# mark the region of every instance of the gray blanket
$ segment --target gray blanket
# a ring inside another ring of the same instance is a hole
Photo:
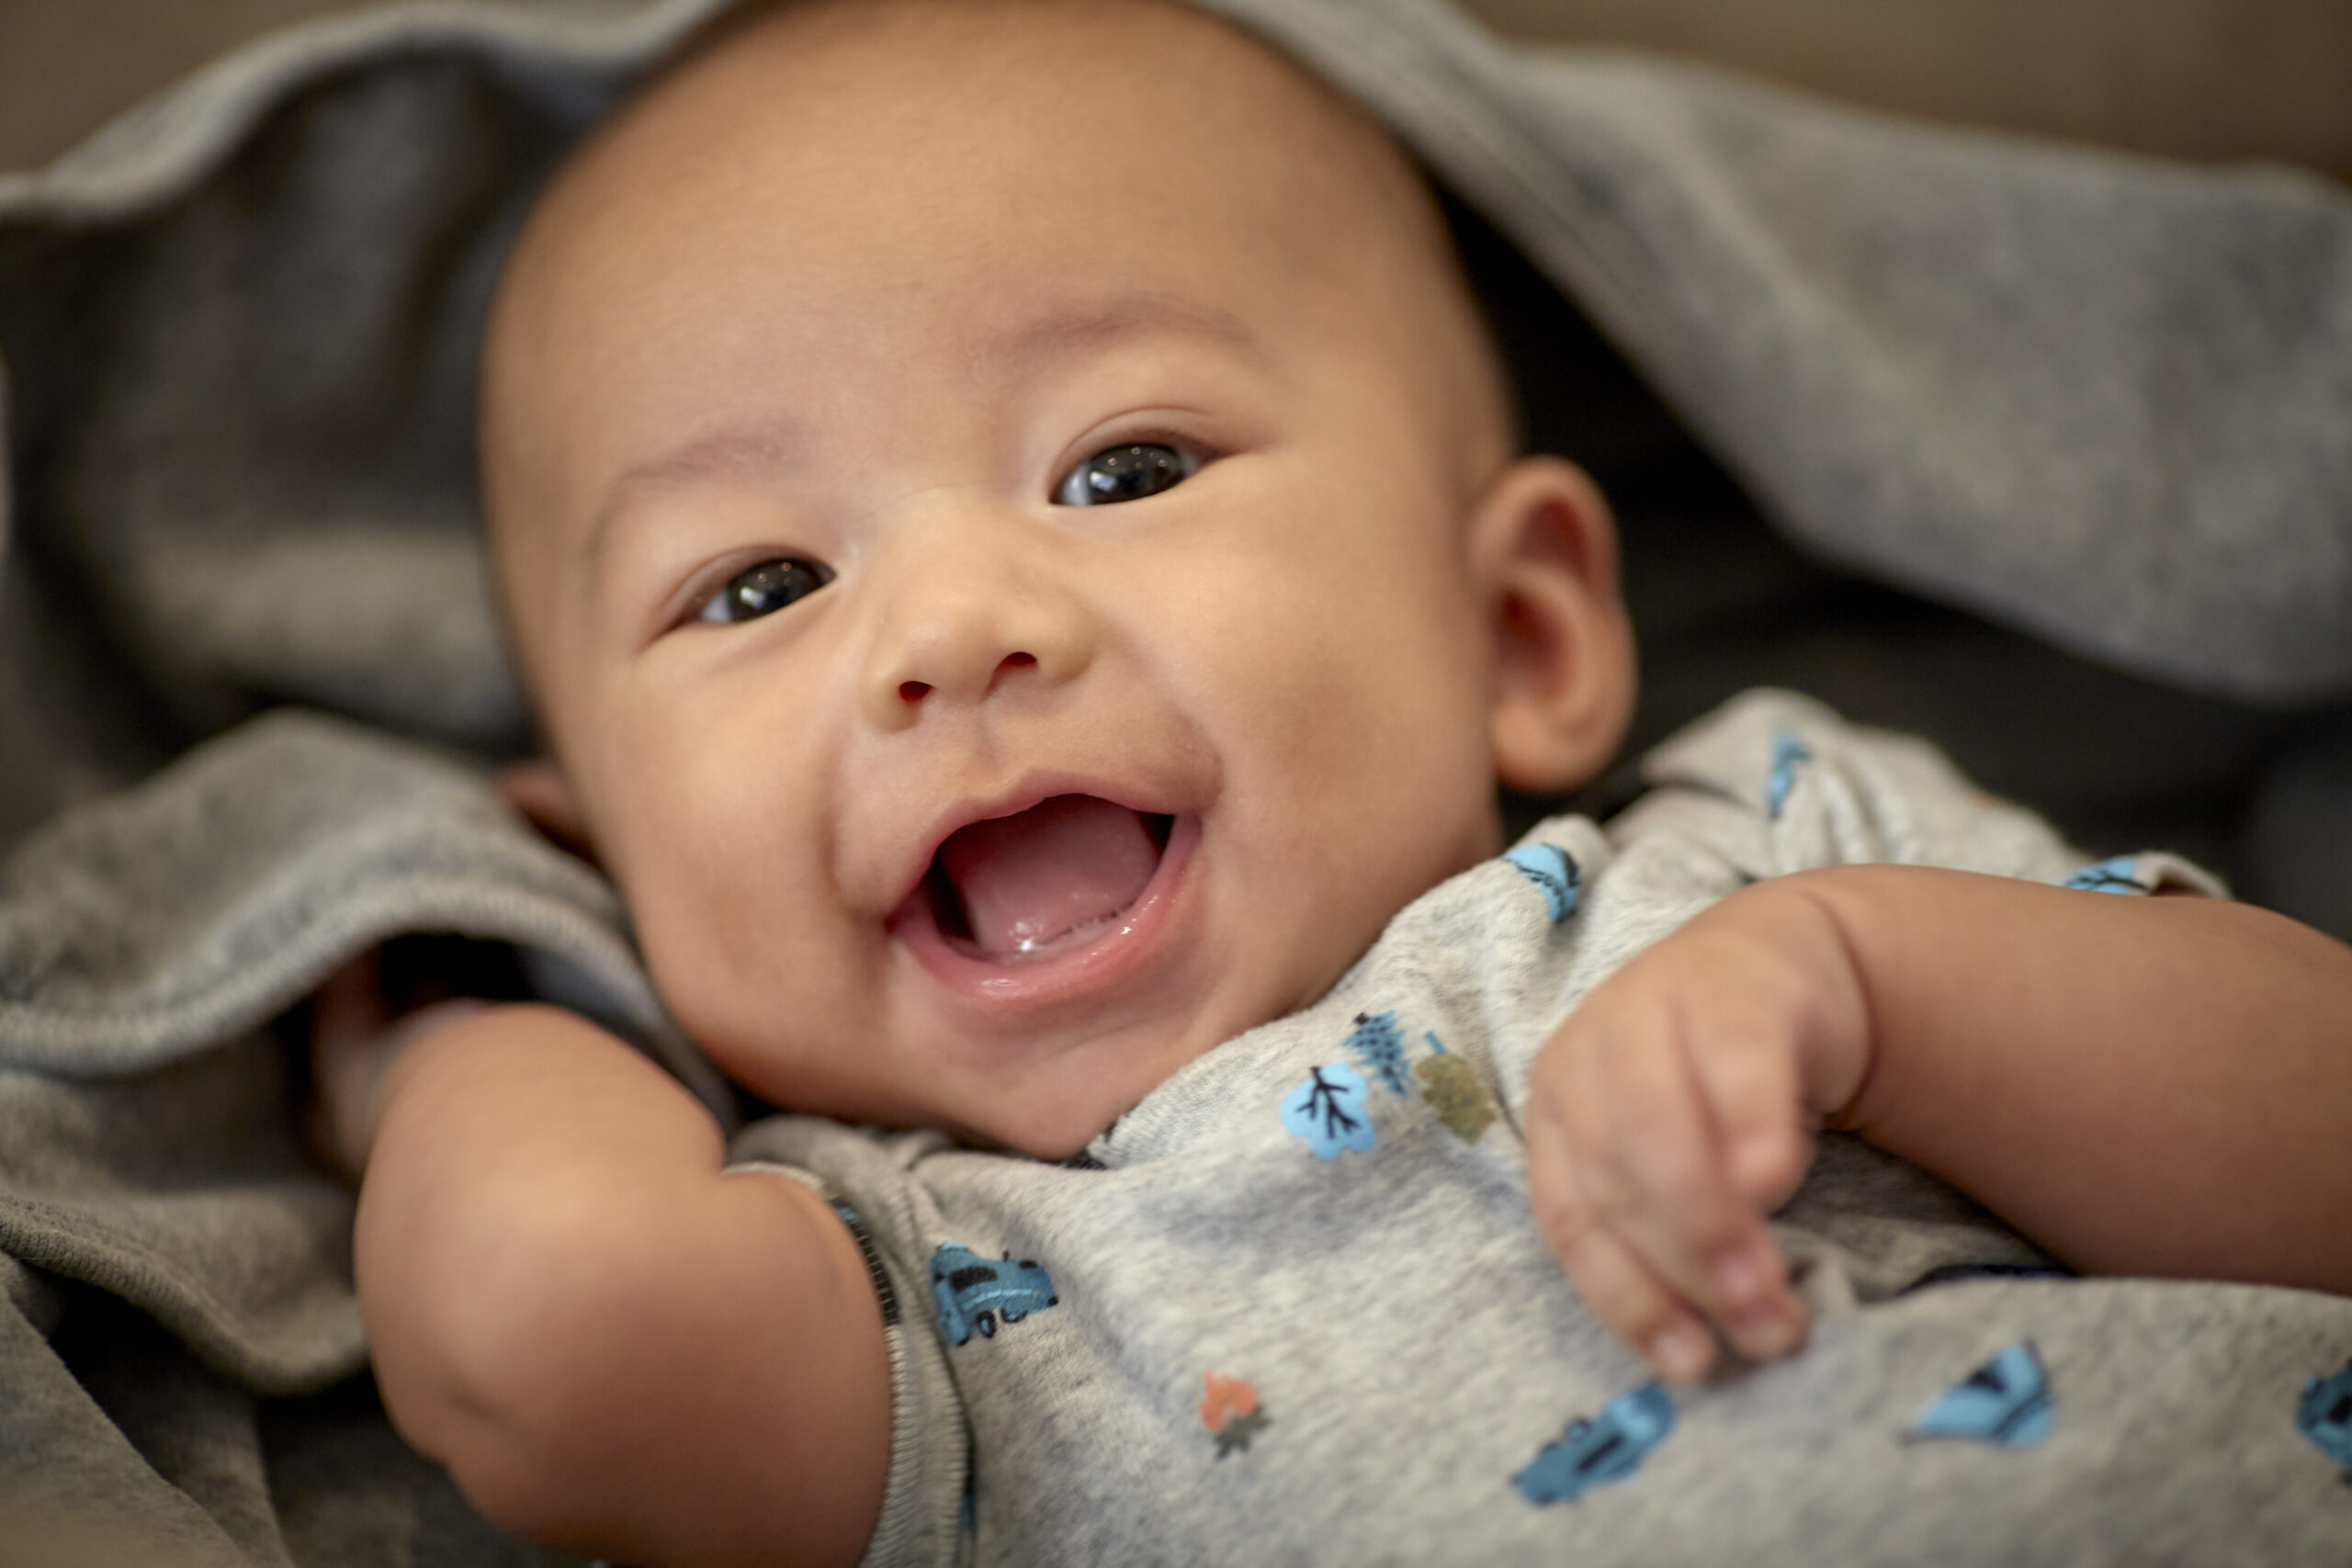
[[[535,989],[592,1011],[663,1056],[724,1114],[729,1100],[662,1017],[610,889],[497,808],[485,770],[530,740],[476,561],[470,436],[473,344],[503,247],[553,163],[715,0],[390,6],[278,35],[222,62],[39,175],[0,177],[0,329],[10,459],[0,524],[0,1561],[270,1564],[529,1562],[393,1438],[372,1395],[348,1274],[349,1192],[304,1159],[284,1014],[353,952],[400,932],[454,932],[515,946]],[[1609,54],[1511,51],[1419,0],[1217,0],[1374,107],[1450,189],[1539,432],[1591,461],[1626,512],[1634,605],[1654,650],[1648,733],[1758,678],[1808,683],[1872,721],[1924,723],[1993,782],[2146,840],[2151,811],[2220,797],[2291,866],[2346,809],[2344,748],[2310,728],[2352,693],[2352,197],[2316,179],[2268,169],[2213,172],[1907,127],[1686,68]],[[2286,783],[2256,773],[2288,741]]]

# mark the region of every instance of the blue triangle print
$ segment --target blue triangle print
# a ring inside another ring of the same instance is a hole
[[[2030,1340],[2007,1347],[1933,1402],[1922,1415],[1913,1435],[1923,1438],[1953,1438],[2007,1447],[2039,1444],[2050,1435],[2052,1420],[2052,1396],[2047,1375]]]
[[[1552,844],[1540,842],[1518,847],[1502,856],[1544,894],[1550,919],[1558,924],[1574,912],[1579,900],[1581,877],[1579,868],[1566,852]]]
[[[2348,1480],[2352,1480],[2352,1362],[2327,1379],[2313,1377],[2303,1385],[2296,1414],[2296,1424],[2303,1435],[2331,1459],[2346,1467]]]

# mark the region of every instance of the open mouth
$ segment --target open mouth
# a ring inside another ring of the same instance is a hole
[[[1138,811],[1090,795],[1056,795],[1014,815],[968,824],[949,836],[935,853],[922,888],[937,930],[951,948],[1000,964],[1044,958],[1089,942],[1124,916],[1151,883],[1168,846],[1173,818]]]

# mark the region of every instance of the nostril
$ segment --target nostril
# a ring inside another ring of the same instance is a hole
[[[919,703],[933,688],[923,682],[909,680],[901,682],[899,688],[899,694],[903,700],[910,704]]]
[[[1033,667],[1038,662],[1033,654],[1018,651],[1005,656],[1001,667],[1012,668]]]

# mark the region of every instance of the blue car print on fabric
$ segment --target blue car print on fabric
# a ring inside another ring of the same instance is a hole
[[[1545,842],[1516,847],[1502,857],[1544,894],[1550,919],[1556,924],[1567,919],[1577,907],[1580,893],[1580,871],[1574,860],[1564,850]]]
[[[1766,801],[1769,818],[1780,818],[1794,783],[1798,767],[1813,757],[1809,748],[1796,736],[1785,731],[1775,732]]]
[[[967,1343],[975,1328],[985,1337],[993,1337],[1000,1324],[1017,1324],[1033,1311],[1057,1305],[1058,1299],[1047,1271],[1033,1259],[1013,1259],[1008,1252],[1001,1259],[986,1259],[961,1244],[943,1243],[933,1253],[931,1268],[934,1302],[942,1336],[954,1347]]]
[[[1593,1487],[1626,1480],[1637,1471],[1644,1458],[1670,1434],[1676,1416],[1670,1397],[1660,1384],[1654,1382],[1613,1400],[1595,1420],[1570,1420],[1560,1439],[1544,1445],[1532,1461],[1513,1477],[1515,1487],[1528,1503],[1537,1506],[1576,1499]]]
[[[1956,1438],[2007,1447],[2036,1445],[2049,1437],[2052,1423],[2052,1403],[2047,1375],[2030,1340],[2007,1347],[1929,1404],[1911,1435],[1919,1438]]]
[[[2345,1467],[2346,1483],[2352,1483],[2352,1361],[2345,1369],[2327,1378],[2311,1378],[2303,1386],[2295,1414],[2296,1425],[2305,1437],[2332,1460]]]
[[[1287,1131],[1307,1141],[1318,1158],[1329,1161],[1345,1149],[1370,1151],[1376,1142],[1376,1133],[1367,1109],[1368,1082],[1362,1075],[1345,1064],[1333,1063],[1311,1069],[1310,1077],[1284,1099],[1280,1112],[1282,1123]]]
[[[2152,890],[2139,879],[2136,859],[2130,855],[2111,858],[2083,868],[2065,877],[2060,886],[2070,889],[2131,895],[2144,894]]]

